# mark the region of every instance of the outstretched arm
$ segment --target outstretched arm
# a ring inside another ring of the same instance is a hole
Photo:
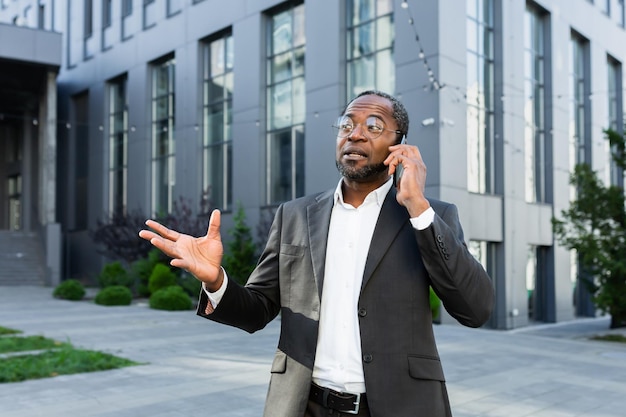
[[[171,265],[185,270],[194,275],[199,281],[203,282],[208,290],[213,292],[219,289],[222,284],[224,277],[221,265],[223,254],[223,246],[220,233],[221,214],[219,210],[214,210],[211,215],[207,233],[204,237],[195,237],[172,230],[153,220],[147,220],[146,224],[151,230],[140,230],[139,236],[148,241],[155,247],[171,258]]]

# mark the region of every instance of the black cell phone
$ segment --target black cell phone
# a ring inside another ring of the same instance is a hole
[[[398,164],[394,172],[393,177],[393,184],[396,188],[398,185],[403,173],[403,168],[402,164]],[[406,136],[403,136],[401,141],[400,144],[405,144],[407,143]]]

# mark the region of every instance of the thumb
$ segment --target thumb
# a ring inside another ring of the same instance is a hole
[[[209,224],[207,232],[207,238],[221,241],[220,227],[221,223],[221,212],[216,208],[211,214],[209,221]]]

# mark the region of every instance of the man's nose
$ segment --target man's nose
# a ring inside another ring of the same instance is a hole
[[[361,124],[356,124],[348,137],[348,139],[353,140],[362,140],[367,139],[366,135],[365,134],[365,127]]]

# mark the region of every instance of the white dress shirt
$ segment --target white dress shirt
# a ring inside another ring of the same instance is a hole
[[[358,208],[344,202],[341,180],[335,191],[327,243],[323,290],[322,294],[318,340],[313,372],[313,380],[316,384],[339,391],[359,393],[365,392],[360,335],[357,310],[364,269],[375,226],[386,195],[393,183],[389,180],[382,186],[370,193]]]
[[[358,319],[358,303],[365,264],[374,230],[385,198],[392,185],[391,179],[369,194],[361,205],[357,208],[343,202],[342,180],[340,180],[335,192],[328,236],[318,338],[313,373],[313,382],[321,386],[344,392],[361,393],[365,392],[359,324]],[[430,226],[434,218],[434,210],[430,208],[418,217],[410,219],[414,228],[422,230]],[[227,287],[228,277],[224,272],[224,281],[220,289],[212,293],[205,289],[213,308],[219,303]]]

